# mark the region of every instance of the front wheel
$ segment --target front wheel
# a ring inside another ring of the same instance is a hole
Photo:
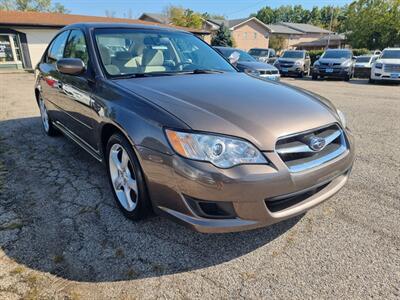
[[[346,76],[345,74],[344,81],[348,82],[349,80],[350,82],[351,75],[347,74]]]
[[[312,80],[317,80],[318,79],[318,75],[316,74],[312,74]]]
[[[43,99],[40,94],[39,97],[38,102],[39,106],[42,124],[43,129],[45,133],[49,136],[55,136],[59,133],[52,123],[48,113],[47,108]]]
[[[375,79],[374,81],[370,76],[369,78],[369,82],[370,84],[374,84],[375,83]]]
[[[126,217],[133,220],[139,220],[146,216],[150,210],[150,203],[148,196],[143,174],[137,158],[128,140],[120,134],[113,134],[107,143],[106,154],[107,160],[109,181],[113,192],[113,194],[118,206]]]

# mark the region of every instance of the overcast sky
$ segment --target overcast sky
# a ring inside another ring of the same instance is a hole
[[[271,0],[269,1],[249,0],[162,0],[55,0],[52,2],[60,2],[73,14],[93,15],[98,16],[105,16],[105,10],[114,11],[116,17],[123,17],[128,15],[129,10],[131,10],[133,18],[137,18],[144,12],[154,12],[158,13],[162,12],[165,7],[169,5],[175,5],[187,8],[200,12],[207,12],[215,14],[221,14],[230,19],[246,17],[250,14],[267,5],[273,7],[277,7],[283,5],[293,5],[300,4],[307,8],[311,8],[314,6],[320,6],[333,4],[337,6],[343,5],[351,2],[351,0]]]

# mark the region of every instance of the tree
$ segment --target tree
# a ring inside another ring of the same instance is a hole
[[[221,24],[218,30],[214,36],[212,37],[211,44],[213,46],[219,46],[232,47],[234,44],[229,28],[228,28],[223,24]]]
[[[52,4],[52,0],[0,0],[0,10],[10,10],[29,11],[48,12],[67,13],[69,12],[62,4],[58,3]]]
[[[350,4],[347,11],[344,29],[348,31],[348,39],[352,47],[374,49],[382,49],[386,47],[400,45],[400,0],[359,0]]]
[[[269,47],[275,49],[278,53],[281,49],[282,50],[288,47],[287,39],[281,36],[270,36],[269,43]]]
[[[203,23],[203,19],[201,15],[189,9],[185,9],[181,7],[175,6],[170,6],[166,8],[165,13],[171,22],[173,24],[178,26],[195,28],[199,29],[202,28]]]

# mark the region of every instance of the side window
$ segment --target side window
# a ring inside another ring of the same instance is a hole
[[[64,56],[66,58],[77,58],[81,59],[87,66],[89,59],[88,52],[83,32],[79,30],[72,30],[70,35],[69,36],[65,49]]]
[[[51,44],[48,51],[46,62],[52,64],[50,63],[55,63],[55,62],[63,57],[63,54],[66,42],[67,36],[68,38],[69,31],[65,31],[56,37]]]

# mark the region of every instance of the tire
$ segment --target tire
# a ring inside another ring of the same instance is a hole
[[[106,147],[106,162],[109,181],[115,200],[119,208],[126,217],[135,221],[142,219],[148,215],[151,210],[151,206],[143,173],[138,160],[129,141],[122,135],[118,133],[111,136]]]
[[[375,79],[374,81],[371,77],[369,77],[369,81],[367,81],[371,84],[374,84],[375,83]]]
[[[39,106],[41,119],[43,131],[44,131],[46,135],[51,136],[55,136],[59,135],[60,132],[55,128],[49,115],[44,101],[41,95],[39,94],[38,100],[38,104]]]
[[[316,74],[312,74],[312,80],[317,80],[318,79],[318,75]]]
[[[349,80],[350,82],[351,75],[347,74],[346,74],[344,78],[344,81],[348,82]]]
[[[304,76],[304,74],[302,70],[297,76],[299,78],[303,78]]]

